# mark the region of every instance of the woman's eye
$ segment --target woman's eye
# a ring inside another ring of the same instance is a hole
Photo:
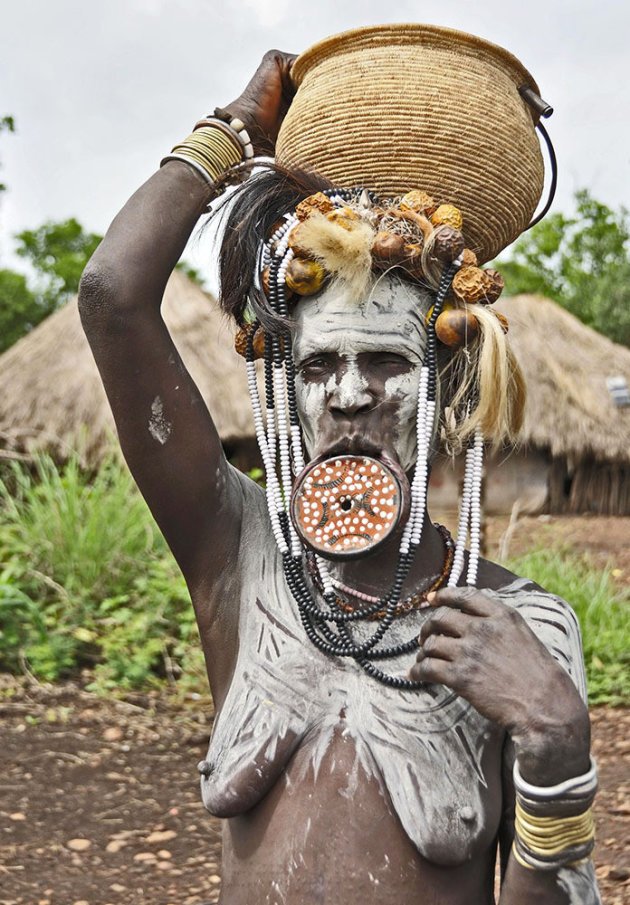
[[[329,367],[329,362],[324,358],[318,358],[316,359],[312,359],[305,362],[300,366],[300,373],[306,376],[314,376],[323,374]]]
[[[408,369],[412,365],[405,357],[398,355],[389,353],[385,353],[377,356],[373,359],[373,364],[378,367],[395,367]]]

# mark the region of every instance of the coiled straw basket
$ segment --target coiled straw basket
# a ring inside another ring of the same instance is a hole
[[[525,84],[538,93],[536,82],[515,57],[496,45],[459,31],[432,26],[408,24],[361,28],[322,40],[298,57],[291,72],[297,91],[277,139],[276,158],[280,163],[314,169],[341,187],[365,186],[384,196],[399,196],[414,188],[426,190],[437,202],[454,203],[463,213],[465,239],[482,263],[493,258],[522,232],[530,221],[542,193],[544,168],[535,126],[538,117],[517,92]]]

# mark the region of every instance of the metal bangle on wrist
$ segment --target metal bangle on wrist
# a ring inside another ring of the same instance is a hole
[[[243,149],[244,159],[247,160],[254,158],[254,149],[249,135],[243,122],[238,117],[234,117],[222,108],[216,107],[213,112],[213,117],[208,117],[208,119],[213,118],[228,126],[236,136]]]
[[[512,850],[517,861],[526,868],[536,870],[557,870],[563,867],[573,866],[589,858],[594,846],[594,825],[591,808],[598,785],[596,763],[591,756],[590,769],[586,773],[551,786],[536,786],[523,780],[516,760],[513,773],[516,798],[515,825],[515,836]]]
[[[242,121],[225,114],[225,117],[208,116],[197,122],[191,135],[173,147],[172,151],[161,160],[160,166],[171,160],[177,160],[185,163],[201,175],[209,185],[215,188],[219,182],[240,181],[248,174],[248,169],[241,173],[240,165],[254,158],[254,150],[249,136]],[[217,112],[224,113],[217,108]]]

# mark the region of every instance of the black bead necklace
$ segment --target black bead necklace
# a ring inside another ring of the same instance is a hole
[[[411,544],[408,552],[399,554],[392,586],[382,599],[366,608],[349,612],[340,606],[334,591],[322,594],[325,608],[317,602],[306,582],[303,553],[298,556],[291,554],[291,534],[285,499],[285,509],[279,513],[279,523],[289,550],[282,554],[285,579],[295,601],[305,633],[313,645],[328,656],[353,658],[366,673],[385,685],[402,690],[420,690],[425,684],[387,673],[376,666],[373,661],[393,658],[416,650],[419,645],[417,633],[406,641],[383,647],[378,646],[396,618],[405,579],[408,575],[418,545]],[[290,427],[299,427],[299,420],[295,389],[295,368],[291,353],[291,337],[287,328],[266,338],[264,358],[266,408],[268,413],[275,411],[274,370],[284,368],[289,421]],[[459,264],[452,263],[444,268],[432,312],[427,325],[428,400],[435,401],[437,385],[437,346],[435,326]],[[273,254],[270,266],[268,306],[287,323],[288,314],[284,282],[279,277],[281,258]],[[350,632],[351,623],[383,612],[375,631],[364,641],[357,643]],[[358,202],[363,194],[363,189],[351,190],[326,190],[329,197]],[[254,360],[253,340],[258,324],[254,323],[249,335],[246,356],[248,363]],[[373,204],[378,198],[372,193],[367,194]],[[286,486],[283,491],[285,495],[291,491]],[[275,459],[275,448],[270,451]]]

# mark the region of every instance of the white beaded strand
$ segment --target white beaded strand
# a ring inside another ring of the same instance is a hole
[[[466,583],[470,586],[476,586],[480,548],[481,522],[481,497],[483,462],[483,436],[479,426],[475,433],[473,452],[470,513],[470,537],[469,558]]]
[[[401,554],[408,554],[410,546],[419,544],[423,530],[429,468],[429,451],[436,403],[428,400],[429,368],[425,365],[421,370],[416,423],[417,441],[416,466],[411,488],[411,509],[408,521],[401,542]]]
[[[474,446],[468,446],[466,452],[463,487],[460,508],[455,554],[447,587],[456,587],[462,572],[467,541],[471,502],[472,478],[474,454]]]
[[[285,221],[274,232],[266,243],[262,246],[262,265],[263,269],[271,263],[272,257],[271,249],[274,243],[280,240],[290,228],[291,224],[288,219],[290,215],[284,215]]]
[[[436,404],[434,400],[428,400],[426,410],[426,433],[422,450],[417,462],[416,469],[421,468],[418,475],[417,492],[418,496],[411,536],[411,545],[417,547],[420,543],[424,522],[424,517],[426,509],[427,491],[429,472],[429,448],[435,414]]]
[[[324,595],[334,594],[334,587],[332,578],[327,563],[320,555],[316,554],[315,558],[321,581]]]
[[[293,442],[293,433],[287,406],[287,378],[285,360],[280,365],[274,364],[274,391],[276,404],[277,424],[279,443],[280,469],[284,507],[286,512],[286,502],[290,497],[293,484],[291,462],[289,437]],[[286,248],[277,272],[277,285],[285,285],[288,266],[295,255],[292,248]],[[292,556],[299,557],[302,550],[301,543],[290,519],[288,520]],[[281,254],[281,242],[276,255]],[[291,351],[284,349],[285,357]],[[275,341],[281,343],[281,339]]]
[[[276,400],[277,428],[278,432],[281,484],[280,500],[278,500],[279,512],[286,511],[286,501],[291,496],[292,478],[289,449],[288,417],[286,403],[286,378],[283,366],[274,366],[274,388]],[[301,543],[289,518],[288,522],[292,556],[301,556]]]
[[[303,451],[302,432],[299,424],[291,424],[291,447],[293,466],[293,474],[296,476],[302,472],[305,466]]]
[[[289,550],[281,528],[279,517],[279,505],[282,501],[275,472],[275,452],[273,459],[270,453],[268,442],[264,427],[261,404],[257,386],[255,366],[253,361],[247,361],[246,365],[249,393],[253,412],[256,435],[265,471],[267,507],[275,540],[281,553],[285,553]]]
[[[291,229],[300,221],[294,213],[287,218],[287,224],[282,236],[279,240],[274,253],[276,258],[283,258],[288,249],[288,245]]]
[[[421,468],[420,462],[425,441],[427,414],[428,384],[429,370],[427,366],[422,366],[420,373],[416,422],[417,441],[416,462],[414,476],[411,489],[411,508],[408,520],[405,526],[401,540],[401,553],[406,554],[408,553],[420,496],[418,485],[421,479],[419,475]]]

